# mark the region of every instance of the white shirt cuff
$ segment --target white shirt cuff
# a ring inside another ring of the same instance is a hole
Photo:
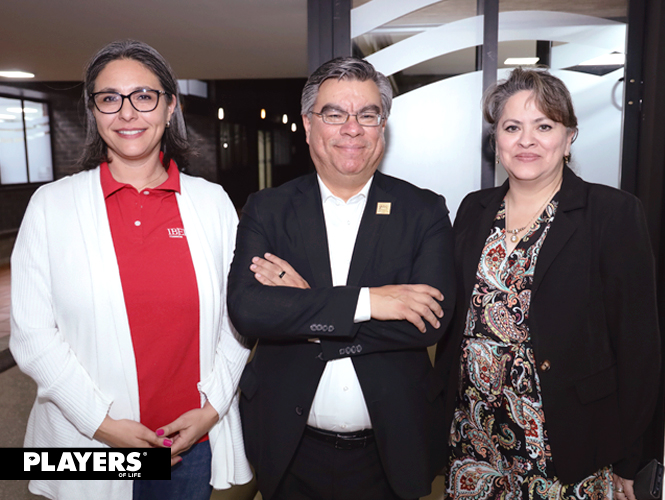
[[[354,317],[354,323],[358,323],[371,320],[371,308],[369,287],[362,287],[360,291],[358,299],[357,306]]]

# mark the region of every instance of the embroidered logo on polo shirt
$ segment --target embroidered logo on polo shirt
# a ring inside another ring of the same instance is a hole
[[[181,238],[185,237],[185,232],[184,228],[168,228],[168,236],[171,238]]]

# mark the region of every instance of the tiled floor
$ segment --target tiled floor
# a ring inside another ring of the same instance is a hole
[[[0,350],[6,349],[7,345],[10,328],[9,316],[10,312],[10,274],[8,266],[2,266],[0,269]]]
[[[0,420],[3,426],[3,431],[0,435],[0,448],[7,447],[18,447],[22,446],[28,415],[36,393],[36,386],[33,381],[15,366],[0,374]],[[10,328],[9,316],[10,312],[10,277],[9,266],[0,266],[0,352],[8,347]],[[40,498],[29,493],[27,489],[27,481],[13,480],[0,481],[0,498],[4,498],[16,500],[36,500]]]

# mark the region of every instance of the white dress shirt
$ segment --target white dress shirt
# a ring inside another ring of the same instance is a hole
[[[319,382],[307,423],[312,427],[339,432],[352,432],[372,427],[371,422],[360,384],[350,357],[327,362],[324,372]],[[368,181],[361,191],[346,202],[334,195],[317,176],[321,192],[332,274],[333,286],[342,286],[346,285],[350,265],[360,223],[366,205],[367,195],[371,185],[372,179]],[[362,288],[354,318],[355,323],[371,319],[369,288]]]

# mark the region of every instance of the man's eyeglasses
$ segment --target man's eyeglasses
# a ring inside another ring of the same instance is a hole
[[[357,121],[361,126],[368,127],[376,127],[381,125],[383,118],[382,114],[372,111],[365,111],[360,113],[354,114],[339,110],[328,110],[321,113],[311,111],[310,113],[321,117],[322,121],[327,124],[334,125],[341,125],[347,122],[350,116],[355,116]]]
[[[160,90],[144,89],[140,89],[125,95],[115,92],[101,92],[91,93],[90,96],[99,112],[106,114],[113,114],[119,112],[122,107],[125,98],[127,98],[135,110],[141,112],[149,112],[154,110],[158,105],[160,95],[167,95],[168,93]]]

